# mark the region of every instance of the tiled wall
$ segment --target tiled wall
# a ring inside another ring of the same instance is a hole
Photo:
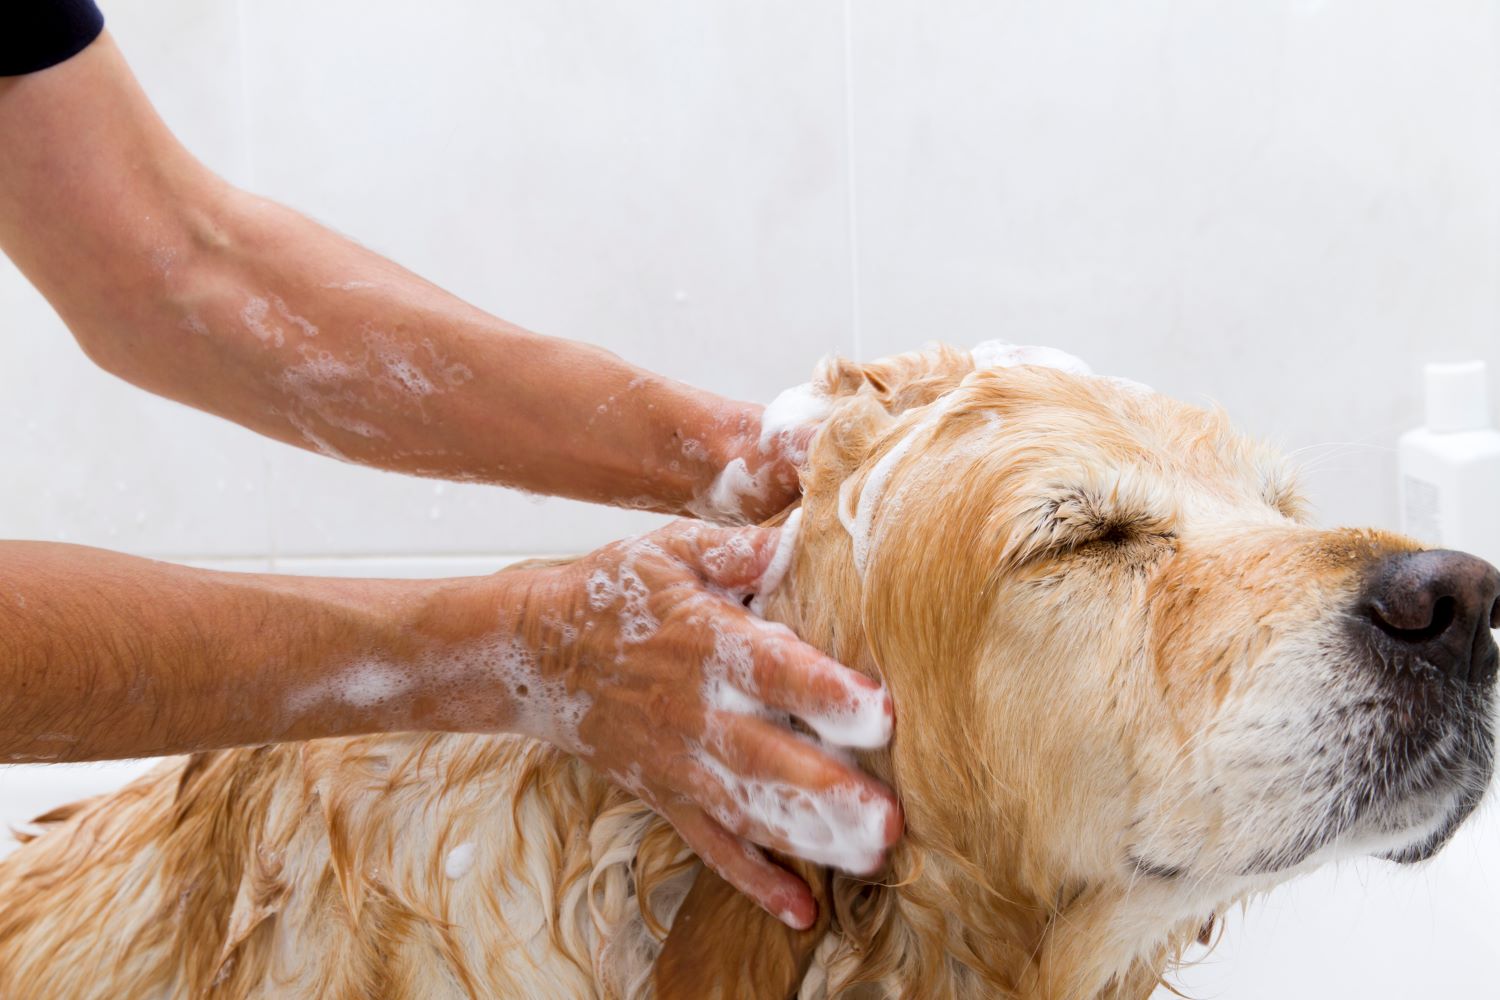
[[[1218,400],[1247,428],[1309,452],[1311,493],[1327,520],[1388,525],[1394,520],[1392,438],[1418,417],[1416,366],[1425,358],[1500,357],[1500,16],[1495,0],[1420,5],[1389,0],[1234,0],[1210,4],[1060,0],[760,0],[754,3],[651,0],[624,5],[551,0],[439,0],[419,6],[363,0],[103,0],[112,30],[168,122],[201,157],[234,180],[294,205],[490,310],[540,331],[601,343],[656,370],[741,398],[768,399],[830,350],[868,358],[940,338],[963,344],[992,337],[1057,345],[1177,395]],[[42,300],[0,260],[0,393],[7,489],[0,491],[0,534],[90,543],[153,556],[280,571],[420,575],[483,571],[523,553],[580,551],[655,522],[651,517],[341,466],[146,395],[91,368]],[[1419,874],[1363,865],[1277,894],[1187,983],[1200,995],[1271,997],[1488,995],[1500,909],[1500,826],[1491,819]],[[118,780],[118,769],[46,773],[0,770],[0,819],[41,804],[23,785],[59,795]]]

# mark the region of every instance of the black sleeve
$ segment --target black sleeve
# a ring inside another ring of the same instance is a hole
[[[0,0],[0,76],[14,76],[37,71],[67,60],[91,43],[103,29],[103,16],[93,0]]]

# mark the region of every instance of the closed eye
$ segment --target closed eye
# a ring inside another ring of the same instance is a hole
[[[1147,498],[1124,488],[1117,481],[1107,490],[1090,487],[1062,487],[1050,493],[1039,506],[1039,518],[1031,546],[1034,555],[1071,553],[1089,546],[1123,548],[1142,541],[1161,541],[1176,538],[1171,518],[1150,505]]]

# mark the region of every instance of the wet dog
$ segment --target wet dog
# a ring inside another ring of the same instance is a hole
[[[1308,522],[1291,472],[1275,452],[1235,434],[1222,414],[1186,405],[1044,350],[936,348],[867,365],[825,361],[809,390],[828,410],[807,460],[795,562],[780,588],[762,599],[764,615],[889,686],[899,717],[892,747],[861,759],[900,794],[909,832],[877,880],[797,865],[821,900],[819,924],[804,933],[785,928],[698,865],[663,820],[571,758],[513,736],[391,735],[227,751],[174,760],[120,792],[44,817],[45,832],[0,865],[0,995],[87,997],[829,996],[833,995],[1144,999],[1221,908],[1335,858],[1374,853],[1403,863],[1432,855],[1476,805],[1491,776],[1500,574],[1481,560],[1371,529],[1319,529]]]

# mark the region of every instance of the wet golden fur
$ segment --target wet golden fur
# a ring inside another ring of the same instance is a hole
[[[975,372],[968,354],[940,348],[871,365],[825,362],[817,378],[837,403],[810,456],[796,566],[767,612],[845,663],[885,679],[898,709],[897,734],[890,751],[862,755],[866,766],[899,790],[909,831],[879,883],[838,875],[814,885],[830,913],[818,934],[799,937],[713,884],[669,828],[632,797],[543,745],[504,736],[392,735],[237,750],[173,760],[121,791],[53,814],[41,834],[0,866],[0,997],[297,998],[640,995],[652,991],[651,970],[676,915],[683,927],[662,963],[662,995],[837,995],[1144,999],[1217,908],[1286,876],[1237,880],[1227,870],[1247,836],[1239,805],[1177,784],[1204,728],[1257,691],[1256,671],[1341,602],[1368,559],[1408,543],[1372,532],[1316,530],[1304,524],[1294,488],[1273,454],[1234,435],[1221,415],[1105,381],[1032,368]],[[849,519],[877,462],[916,430],[883,492],[863,576],[852,565]],[[1203,866],[1193,880],[1148,879],[1124,862],[1122,843],[1170,852],[1193,843]],[[478,845],[474,869],[456,879],[443,874],[447,852],[465,841]]]

